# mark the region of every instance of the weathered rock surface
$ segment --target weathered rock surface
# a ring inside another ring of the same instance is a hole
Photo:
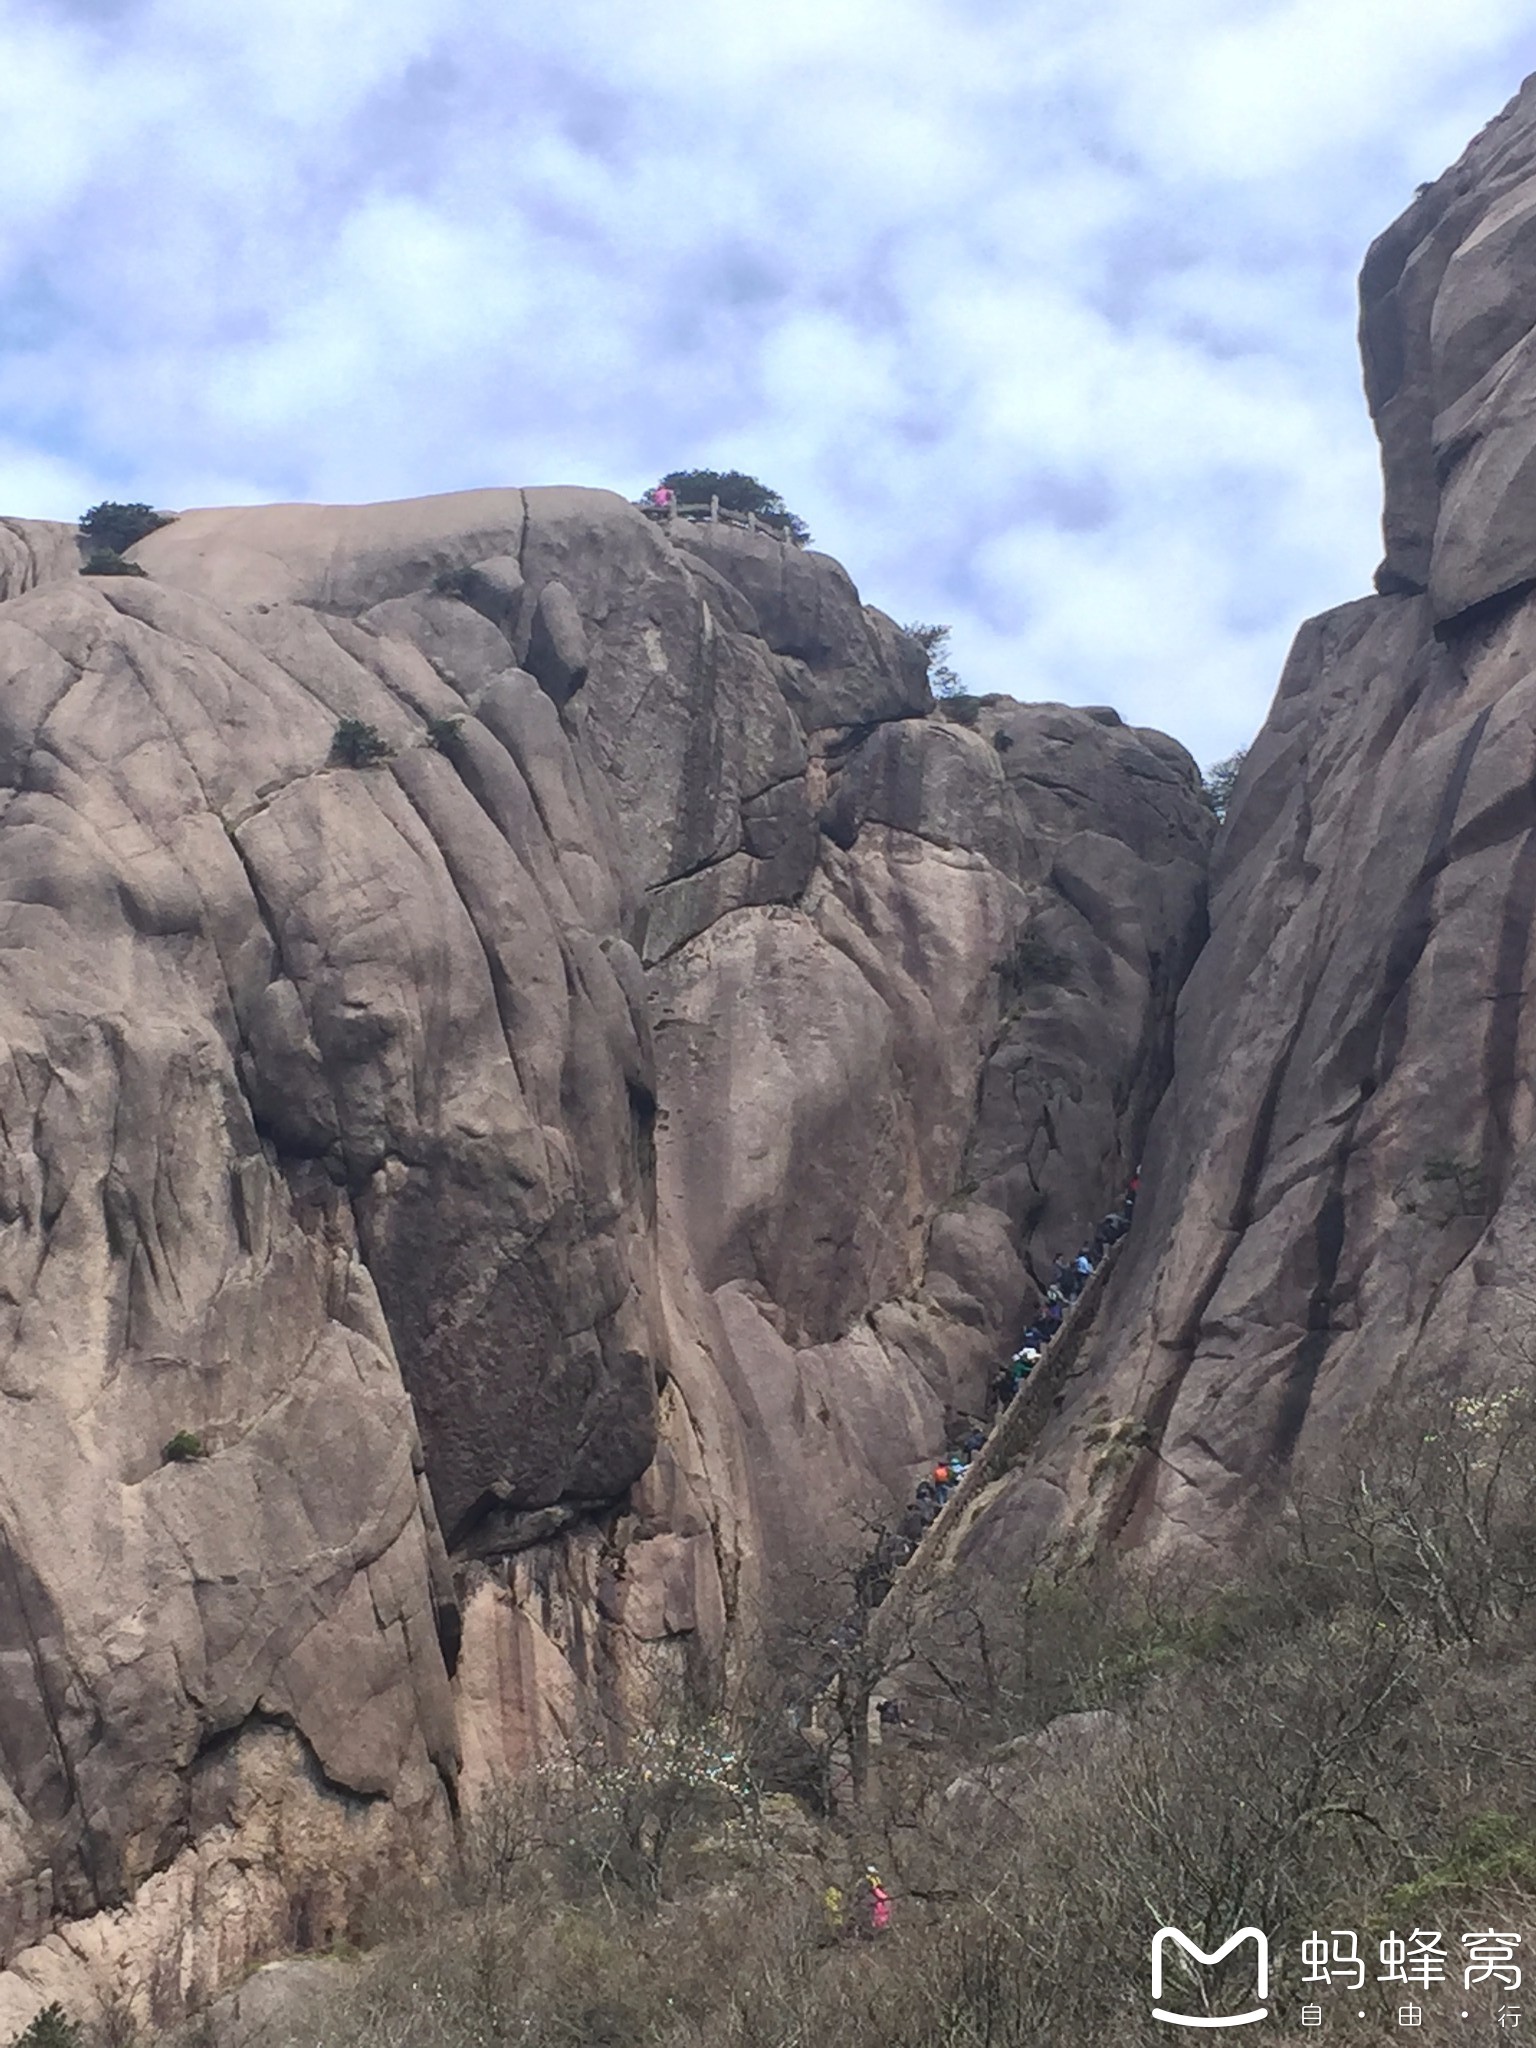
[[[0,601],[19,595],[43,583],[76,576],[88,550],[81,543],[77,529],[55,522],[0,519]]]
[[[1346,1418],[1388,1386],[1476,1369],[1528,1372],[1536,1158],[1531,944],[1536,912],[1536,245],[1536,80],[1372,249],[1361,284],[1367,381],[1384,449],[1387,554],[1378,595],[1316,619],[1301,630],[1264,730],[1248,758],[1214,860],[1211,939],[1180,999],[1174,1079],[1148,1145],[1143,1209],[1088,1349],[1075,1396],[1029,1466],[1010,1481],[973,1539],[999,1567],[1071,1523],[1120,1542],[1227,1544],[1296,1458],[1328,1445]]]
[[[450,1799],[667,1683],[707,1681],[797,1565],[818,1559],[864,1501],[885,1505],[980,1387],[1052,1253],[1081,1238],[1132,1158],[1165,1076],[1174,997],[1202,935],[1208,817],[1183,750],[1103,714],[995,700],[933,712],[918,649],[827,560],[740,532],[665,533],[604,492],[502,490],[370,508],[277,507],[187,513],[134,548],[144,579],[81,580],[72,533],[12,521],[0,536],[0,1320],[0,1966],[0,2029],[104,1970],[166,2013],[278,1948],[344,1931],[381,1884],[428,1872],[451,1840]],[[390,756],[359,769],[331,755],[342,719],[373,726]],[[162,1447],[185,1431],[206,1455],[165,1463]]]

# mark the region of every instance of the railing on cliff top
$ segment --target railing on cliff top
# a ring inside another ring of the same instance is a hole
[[[706,502],[671,502],[662,506],[647,500],[637,501],[637,508],[646,516],[670,525],[681,519],[695,523],[726,524],[756,533],[760,532],[787,545],[801,547],[805,544],[790,530],[787,520],[771,520],[751,512],[742,513],[721,506],[718,496],[713,496]]]

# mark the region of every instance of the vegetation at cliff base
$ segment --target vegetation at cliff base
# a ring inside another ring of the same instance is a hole
[[[1105,2041],[1152,2048],[1145,1961],[1151,1929],[1173,1923],[1208,1951],[1252,1923],[1289,1959],[1314,1929],[1355,1928],[1371,1977],[1347,2016],[1356,2048],[1397,2040],[1394,1985],[1377,1981],[1377,1945],[1418,1928],[1444,1928],[1451,1971],[1446,2034],[1429,2024],[1416,2040],[1460,2040],[1459,1929],[1528,1926],[1536,1899],[1536,1783],[1529,1769],[1528,1699],[1536,1673],[1536,1405],[1525,1391],[1496,1385],[1395,1395],[1296,1480],[1276,1534],[1218,1582],[1204,1553],[1191,1567],[1059,1561],[1030,1575],[959,1571],[883,1637],[830,1651],[847,1582],[787,1584],[760,1687],[702,1715],[675,1703],[622,1758],[597,1739],[529,1777],[506,1780],[468,1806],[452,1894],[415,1906],[292,2038],[311,2048],[476,2048],[487,2042],[701,2048],[1073,2048]],[[889,1933],[863,1939],[837,1902],[872,1863],[894,1900]],[[836,1748],[892,1690],[903,1700],[902,1725],[865,1752],[861,1790]],[[1126,1456],[1093,1483],[1121,1489],[1158,1446],[1142,1424],[1121,1432]],[[1178,1988],[1198,2012],[1211,1989],[1193,1976]],[[824,1702],[820,1750],[804,1702]]]
[[[87,509],[79,521],[80,533],[101,550],[118,556],[151,533],[172,522],[171,515],[159,513],[146,504],[103,501]]]
[[[803,546],[812,538],[807,523],[787,508],[781,496],[754,477],[736,470],[720,471],[702,468],[670,472],[661,478],[659,487],[673,491],[680,505],[707,505],[715,498],[723,510],[753,515],[765,526],[781,530]]]

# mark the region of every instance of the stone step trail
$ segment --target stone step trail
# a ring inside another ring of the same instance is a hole
[[[982,1495],[1020,1461],[1049,1421],[1097,1317],[1100,1302],[1125,1241],[1123,1237],[1107,1249],[1036,1366],[1003,1410],[965,1475],[932,1522],[905,1565],[896,1572],[890,1593],[869,1615],[868,1631],[876,1642],[894,1633],[897,1619],[952,1563],[981,1503]]]

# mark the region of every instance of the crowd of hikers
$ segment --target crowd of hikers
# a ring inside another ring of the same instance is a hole
[[[1044,1357],[1073,1305],[1104,1256],[1129,1230],[1139,1185],[1139,1175],[1131,1176],[1120,1207],[1105,1216],[1076,1256],[1057,1255],[1039,1308],[1008,1362],[1000,1370],[990,1388],[987,1426],[971,1422],[923,1477],[896,1527],[884,1529],[855,1575],[856,1610],[833,1635],[831,1647],[840,1652],[861,1632],[864,1614],[881,1604],[893,1586],[895,1572],[908,1561],[986,1443],[988,1435]]]
[[[1037,1316],[1027,1328],[1011,1358],[1000,1369],[989,1390],[989,1427],[993,1427],[1041,1361],[1071,1308],[1107,1251],[1129,1231],[1139,1185],[1139,1175],[1131,1176],[1120,1207],[1103,1217],[1090,1240],[1072,1257],[1057,1255]],[[949,1448],[919,1485],[897,1531],[897,1549],[906,1548],[893,1562],[904,1563],[968,1471],[986,1441],[988,1431],[973,1425]]]
[[[989,1434],[1041,1361],[1103,1257],[1130,1229],[1139,1188],[1139,1171],[1130,1177],[1119,1208],[1105,1215],[1088,1242],[1072,1257],[1057,1255],[1039,1308],[1007,1364],[1001,1368],[990,1388],[988,1428],[972,1423],[924,1476],[895,1530],[885,1529],[855,1576],[856,1608],[835,1629],[828,1645],[836,1656],[848,1651],[864,1632],[869,1612],[881,1604],[893,1586],[895,1572],[907,1562],[984,1447]],[[849,1901],[839,1885],[829,1884],[823,1896],[829,1938],[874,1938],[889,1929],[891,1900],[874,1867],[868,1868]],[[899,1729],[903,1724],[900,1702],[888,1697],[877,1702],[881,1730]]]

